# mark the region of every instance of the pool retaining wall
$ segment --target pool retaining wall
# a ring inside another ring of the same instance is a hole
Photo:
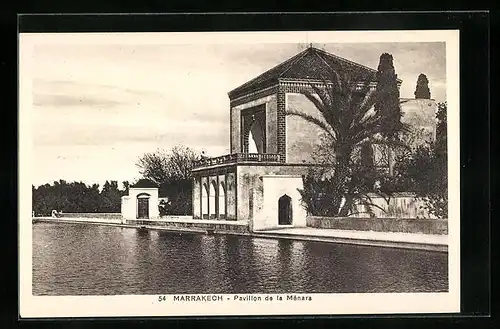
[[[121,213],[64,213],[60,214],[59,218],[90,218],[109,219],[121,219],[122,217]]]
[[[126,220],[126,224],[131,225],[147,226],[149,227],[153,226],[176,229],[193,229],[207,232],[211,231],[219,233],[229,233],[248,234],[250,233],[248,225],[243,225],[232,223],[231,224],[227,223],[205,223],[195,222],[195,223],[176,221],[162,221],[140,220]]]
[[[33,223],[39,222],[93,225],[114,226],[118,227],[153,230],[162,230],[180,233],[197,234],[220,234],[250,236],[262,238],[298,240],[336,243],[397,248],[434,251],[443,252],[447,252],[447,245],[394,241],[358,239],[354,238],[341,238],[333,236],[326,236],[304,235],[263,232],[250,232],[247,225],[239,223],[226,224],[224,223],[206,223],[202,225],[194,223],[167,221],[129,220],[124,221],[96,219],[95,220],[83,218],[78,219],[45,217],[37,217],[32,219]]]
[[[448,220],[438,219],[413,219],[391,218],[364,218],[342,217],[329,217],[309,216],[306,221],[308,227],[327,229],[349,230],[364,231],[393,232],[411,233],[434,234],[444,235],[448,234]]]

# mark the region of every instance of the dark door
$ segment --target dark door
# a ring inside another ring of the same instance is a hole
[[[292,223],[292,211],[291,198],[287,195],[286,194],[279,198],[278,205],[279,212],[278,217],[278,224],[281,225],[291,225]]]
[[[149,199],[147,198],[139,198],[138,201],[138,218],[141,219],[145,219],[149,218]]]

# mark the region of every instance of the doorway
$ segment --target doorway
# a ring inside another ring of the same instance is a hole
[[[139,197],[137,200],[138,211],[138,215],[137,218],[140,219],[148,219],[149,217],[149,198],[145,197]]]
[[[281,196],[278,201],[278,224],[281,225],[292,225],[292,210],[291,197],[285,194],[286,195]]]

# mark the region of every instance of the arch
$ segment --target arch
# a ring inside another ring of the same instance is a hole
[[[202,219],[208,219],[209,217],[209,199],[208,195],[209,191],[208,187],[206,183],[203,183],[202,189],[202,210],[201,208]]]
[[[266,153],[266,114],[265,105],[260,105],[258,107],[242,111],[241,116],[241,120],[242,124],[241,128],[242,134],[241,147],[243,153]]]
[[[209,219],[212,219],[217,218],[217,207],[218,205],[216,201],[217,199],[217,184],[215,180],[212,180],[209,185],[209,191],[208,195],[209,199]]]
[[[225,219],[226,217],[226,196],[225,198],[226,192],[225,185],[224,181],[220,181],[219,187],[218,206],[218,218],[221,219]]]
[[[248,137],[247,136],[248,142],[248,153],[259,153],[257,143],[254,136],[253,135],[251,131],[250,130]]]
[[[278,225],[292,225],[293,212],[291,200],[291,197],[286,194],[285,194],[279,198],[278,203]]]
[[[150,198],[151,195],[147,193],[144,192],[142,193],[137,194],[136,198]]]
[[[265,153],[265,128],[259,120],[253,120],[247,133],[245,137],[246,138],[245,143],[248,147],[248,153]]]

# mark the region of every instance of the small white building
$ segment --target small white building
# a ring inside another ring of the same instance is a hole
[[[144,184],[139,181],[140,182],[129,189],[129,196],[122,196],[121,201],[121,212],[123,221],[129,220],[146,219],[157,219],[160,217],[159,212],[159,205],[158,188],[151,185],[153,184]]]
[[[298,189],[303,189],[303,180],[301,175],[262,175],[260,180],[262,183],[252,191],[251,212],[249,216],[254,219],[248,223],[252,231],[256,231],[268,229],[273,229],[281,227],[306,227],[306,220],[307,214],[305,209],[300,202],[301,197]]]

